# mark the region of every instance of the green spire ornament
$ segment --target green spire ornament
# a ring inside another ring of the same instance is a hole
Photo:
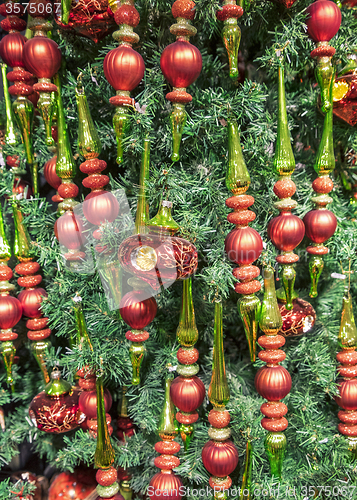
[[[11,100],[8,88],[7,71],[7,66],[5,63],[1,63],[1,68],[3,88],[5,105],[6,119],[5,140],[6,144],[11,146],[15,146],[18,142],[16,134],[16,129],[14,123],[14,119]]]

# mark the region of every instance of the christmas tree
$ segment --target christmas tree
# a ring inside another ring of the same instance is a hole
[[[215,498],[355,498],[357,434],[356,329],[353,313],[357,295],[356,155],[355,108],[357,25],[353,0],[338,4],[328,0],[267,1],[159,0],[80,2],[33,0],[29,4],[5,3],[0,8],[2,32],[0,47],[4,93],[1,105],[1,144],[0,293],[1,363],[0,499],[46,498],[46,480],[52,479],[52,499],[76,483],[75,498],[165,498],[194,500],[214,493]],[[164,485],[183,489],[181,494],[154,493]]]

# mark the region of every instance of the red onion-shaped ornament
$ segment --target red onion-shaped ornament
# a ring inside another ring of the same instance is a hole
[[[282,212],[281,214],[270,221],[268,227],[268,235],[277,249],[286,252],[290,252],[300,244],[304,237],[305,231],[305,226],[302,220],[298,217],[290,212]]]
[[[21,302],[22,308],[22,312],[25,317],[32,318],[38,318],[41,314],[40,308],[42,303],[43,298],[47,298],[47,292],[42,288],[35,288],[33,289],[28,289],[22,290],[18,296],[19,301]]]
[[[9,295],[0,295],[0,329],[8,329],[12,328],[20,321],[22,314],[22,305],[20,301],[16,298]]]
[[[203,402],[205,395],[205,386],[199,377],[195,376],[188,378],[180,376],[175,378],[171,385],[170,392],[171,398],[175,406],[179,408],[182,412],[190,413],[196,410]]]
[[[337,225],[337,220],[335,215],[330,211],[326,209],[315,209],[317,210],[312,210],[306,214],[303,220],[305,226],[306,236],[313,242],[319,244],[324,242],[330,238],[335,232]]]
[[[55,235],[60,244],[71,250],[78,250],[85,241],[83,230],[84,230],[80,219],[74,215],[73,211],[68,211],[60,217],[55,223],[54,228]]]
[[[205,468],[213,475],[217,477],[226,477],[234,471],[238,463],[239,458],[237,449],[233,442],[229,440],[221,442],[210,440],[204,446],[202,450],[202,461]]]
[[[1,39],[0,46],[0,56],[3,61],[11,68],[20,67],[24,67],[23,58],[23,52],[24,46],[26,42],[26,38],[20,33],[10,33]]]
[[[85,414],[87,418],[92,419],[97,419],[97,394],[95,389],[91,391],[84,391],[80,394],[78,404],[79,402],[79,410]],[[105,389],[104,394],[104,398],[105,412],[108,413],[112,405],[112,398],[110,393],[108,389]]]
[[[132,329],[141,330],[145,328],[148,324],[152,322],[156,315],[157,311],[157,304],[154,297],[147,298],[147,296],[145,292],[141,290],[137,291],[133,291],[126,294],[122,299],[119,306],[120,314],[122,318]]]
[[[316,42],[330,41],[335,35],[339,29],[341,22],[341,12],[339,7],[332,0],[318,0],[311,4],[307,9],[308,16],[306,22],[308,30],[308,35]]]
[[[229,260],[240,265],[246,265],[250,264],[258,259],[263,249],[263,245],[262,238],[256,230],[248,226],[234,229],[227,235],[225,241],[225,250]]]
[[[141,81],[144,75],[145,65],[142,56],[128,45],[120,45],[119,47],[108,52],[103,62],[103,66],[105,77],[115,90],[132,91]]]
[[[112,222],[115,220],[119,213],[119,204],[115,196],[110,192],[102,190],[100,191],[94,191],[87,195],[83,204],[83,212],[86,219],[91,223],[95,225],[99,225],[105,222],[105,221]]]
[[[180,489],[183,485],[181,479],[177,476],[171,471],[162,471],[155,474],[151,480],[148,489],[148,493],[150,500],[179,500],[182,498],[182,494],[180,493]]]
[[[289,372],[283,367],[279,365],[273,366],[264,366],[259,369],[255,377],[255,386],[257,391],[261,396],[269,401],[277,401],[282,399],[291,391],[292,381]]]
[[[335,397],[337,404],[345,410],[349,411],[353,411],[357,410],[357,379],[352,379],[348,380],[344,380],[339,384],[339,388],[340,396]]]
[[[27,41],[23,50],[23,60],[28,71],[34,74],[38,78],[42,78],[51,79],[58,71],[61,65],[61,52],[56,42],[46,37],[37,36]]]
[[[179,88],[186,88],[193,83],[198,77],[202,68],[202,57],[200,51],[188,41],[179,40],[170,45],[165,48],[161,56],[160,62],[160,66],[163,73],[168,82],[174,87]]]
[[[58,190],[58,187],[61,185],[62,181],[60,177],[56,174],[56,166],[57,156],[55,156],[46,162],[46,163],[44,167],[44,176],[48,184],[56,190]]]

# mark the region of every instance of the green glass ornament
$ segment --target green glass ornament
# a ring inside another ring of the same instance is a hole
[[[353,304],[352,297],[347,287],[343,297],[343,305],[340,328],[338,338],[339,346],[344,349],[349,348],[353,348],[357,346],[357,330],[353,310]]]
[[[252,498],[251,485],[252,473],[253,451],[252,442],[247,440],[246,448],[246,452],[244,469],[242,481],[242,487],[241,485],[239,500],[251,500]]]
[[[245,193],[249,188],[251,181],[250,176],[243,157],[240,141],[238,125],[236,119],[230,119],[228,122],[228,168],[226,174],[226,187],[235,195],[240,195]]]
[[[280,176],[291,176],[295,169],[295,161],[292,148],[287,116],[285,91],[284,76],[284,68],[280,62],[278,72],[278,120],[277,139],[274,158],[274,166],[276,173]]]
[[[83,85],[81,83],[77,83],[76,90],[76,100],[79,120],[78,131],[78,148],[81,155],[87,160],[98,157],[100,155],[102,147],[98,132],[92,119]]]
[[[48,396],[53,397],[57,397],[72,392],[72,387],[70,383],[66,381],[61,378],[61,373],[56,367],[51,374],[51,381],[47,384],[45,388],[45,392]]]
[[[122,142],[128,130],[130,123],[130,118],[128,114],[128,109],[124,106],[117,106],[116,111],[113,117],[113,124],[116,136],[117,148],[117,155],[116,162],[120,165],[123,161],[123,147]]]
[[[229,74],[232,79],[236,80],[239,78],[238,63],[238,54],[241,37],[241,31],[237,23],[237,18],[230,18],[224,21],[224,26],[222,31],[222,35],[223,41],[227,51],[230,71]]]
[[[3,87],[5,105],[6,117],[5,141],[7,145],[15,146],[18,142],[16,134],[16,131],[14,123],[14,119],[11,100],[10,95],[8,89],[7,70],[7,66],[5,63],[1,63],[1,68]]]
[[[132,385],[140,385],[140,369],[144,356],[146,350],[142,342],[132,342],[129,350],[130,354],[130,358],[133,370],[132,381]]]
[[[335,160],[333,142],[333,107],[331,107],[326,113],[324,121],[322,138],[320,143],[316,157],[314,168],[318,176],[322,176],[327,175],[335,168]]]
[[[179,226],[174,220],[171,214],[172,204],[170,201],[166,201],[162,201],[158,212],[147,224],[152,231],[157,232],[164,234],[168,234],[172,236],[179,230]]]
[[[6,377],[7,384],[11,386],[12,391],[14,391],[12,371],[12,367],[14,358],[16,351],[12,341],[3,341],[0,345],[0,349],[2,358],[5,366],[7,376]]]
[[[12,206],[13,210],[13,215],[15,232],[14,245],[14,254],[21,262],[23,261],[30,260],[33,254],[30,242],[30,237],[26,227],[23,222],[23,215],[21,211],[20,207],[18,203],[14,202]]]
[[[136,234],[144,234],[147,232],[146,225],[149,219],[149,206],[147,202],[146,195],[146,185],[149,178],[150,158],[150,140],[146,137],[143,142],[143,150],[140,170],[139,187],[139,192],[137,208],[135,223],[135,228]]]
[[[324,261],[322,256],[318,255],[312,255],[309,261],[309,269],[311,280],[311,286],[309,296],[315,298],[313,297],[317,297],[318,293],[317,289],[318,281],[320,277],[324,267]]]
[[[282,318],[278,306],[275,287],[274,276],[274,271],[271,266],[267,266],[264,270],[264,295],[260,315],[259,325],[262,331],[267,335],[276,335],[282,327]]]
[[[332,105],[330,93],[334,82],[335,70],[332,64],[331,58],[327,57],[319,57],[315,71],[316,79],[319,85],[321,94],[321,110],[325,113],[332,109],[333,103]]]
[[[163,408],[160,415],[158,427],[158,434],[162,440],[173,440],[177,435],[177,430],[174,419],[175,413],[175,408],[173,403],[171,399],[170,390],[172,379],[170,378],[166,378],[165,383],[165,392],[164,403]]]
[[[248,344],[250,355],[251,362],[255,362],[256,358],[256,343],[258,328],[260,311],[261,307],[261,303],[260,299],[253,294],[243,295],[239,300],[237,304],[238,310],[243,323],[244,329]]]
[[[82,299],[77,294],[74,300],[74,311],[76,328],[77,336],[77,347],[87,346],[93,352],[93,347],[90,339],[83,311],[82,304]]]
[[[170,121],[172,134],[173,144],[173,150],[172,154],[171,159],[174,163],[180,159],[179,151],[184,127],[187,119],[187,115],[185,109],[185,104],[181,103],[173,103],[173,107],[172,112],[170,116]]]
[[[199,336],[198,331],[196,324],[195,317],[192,294],[192,279],[191,277],[183,281],[183,288],[181,309],[179,323],[176,333],[177,339],[181,346],[186,347],[192,347],[197,341]]]
[[[230,392],[226,376],[223,342],[223,313],[222,302],[215,302],[214,325],[214,344],[213,355],[212,376],[210,385],[208,391],[208,397],[213,406],[220,408],[225,407],[230,398]]]
[[[124,499],[125,500],[132,500],[133,492],[133,491],[130,486],[130,482],[127,480],[123,480],[119,482],[120,486],[120,492]]]
[[[294,287],[296,276],[296,272],[293,264],[284,264],[282,272],[282,281],[285,293],[285,298],[286,300],[285,307],[288,311],[293,309],[293,301],[295,293],[294,292]]]
[[[269,432],[266,437],[264,443],[266,452],[268,456],[270,464],[271,474],[280,478],[282,474],[282,467],[284,459],[286,449],[287,445],[287,440],[285,434],[278,432]]]
[[[95,468],[107,469],[114,463],[115,453],[110,440],[110,437],[106,420],[106,416],[104,400],[103,376],[98,376],[96,380],[97,404],[97,421],[98,425],[97,432],[97,445],[94,458],[95,464]]]
[[[61,0],[61,23],[64,23],[62,24],[67,25],[69,20],[69,16],[71,8],[71,0]]]
[[[52,98],[51,93],[45,92],[40,92],[40,96],[37,105],[39,111],[45,127],[46,141],[46,146],[50,147],[54,146],[54,141],[52,135],[52,124],[54,112],[54,107]]]
[[[4,262],[8,261],[11,257],[11,248],[8,242],[6,235],[4,226],[4,222],[1,203],[0,206],[0,262]]]
[[[43,340],[31,342],[31,350],[35,359],[39,366],[42,373],[43,379],[46,385],[50,382],[50,378],[47,367],[46,363],[48,359],[48,351],[51,346],[51,342],[47,339]]]
[[[351,456],[351,461],[353,462],[357,460],[357,437],[347,437],[348,447],[349,452],[350,450]]]

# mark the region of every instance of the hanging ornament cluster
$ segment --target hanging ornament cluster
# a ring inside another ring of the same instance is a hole
[[[316,72],[317,78],[321,88],[321,95],[322,109],[325,114],[322,137],[316,157],[314,168],[318,176],[314,181],[312,187],[316,194],[312,199],[316,207],[305,215],[304,220],[306,231],[306,236],[312,241],[312,245],[307,247],[307,251],[311,256],[309,266],[312,284],[311,285],[310,296],[315,298],[318,294],[317,289],[318,281],[324,266],[323,255],[328,254],[328,248],[324,244],[335,232],[337,225],[337,220],[335,215],[325,207],[334,200],[327,194],[333,190],[333,183],[328,174],[335,168],[335,162],[333,140],[333,88],[335,71],[331,59],[336,50],[329,46],[328,42],[338,31],[341,21],[341,12],[335,3],[329,0],[318,0],[308,8],[309,17],[307,21],[309,36],[317,43],[317,47],[310,55],[318,58],[318,64]]]
[[[222,32],[223,41],[227,51],[229,64],[229,73],[231,78],[237,81],[239,77],[238,62],[238,55],[241,36],[241,30],[237,23],[237,19],[243,15],[243,8],[239,5],[236,4],[236,0],[224,0],[224,2],[221,9],[216,12],[217,19],[224,22],[224,26]]]
[[[186,450],[188,449],[194,430],[193,424],[198,420],[197,408],[202,404],[205,394],[205,387],[201,380],[196,376],[199,370],[197,362],[199,356],[199,352],[194,346],[198,339],[198,331],[196,326],[192,295],[192,280],[189,278],[183,281],[183,289],[182,302],[179,325],[176,334],[178,342],[181,346],[178,351],[177,358],[179,363],[176,370],[180,376],[175,378],[171,386],[171,398],[174,404],[179,410],[176,414],[176,418],[180,425],[180,432]]]
[[[155,466],[159,468],[160,472],[156,473],[151,480],[148,489],[148,495],[151,500],[161,500],[166,497],[172,500],[180,500],[182,496],[180,489],[183,485],[180,478],[176,476],[172,469],[177,468],[180,464],[180,459],[174,455],[180,450],[180,445],[174,440],[178,433],[174,419],[174,406],[170,396],[171,379],[167,378],[165,384],[165,394],[164,405],[160,417],[158,428],[158,433],[161,440],[155,444],[155,449],[161,456],[155,458]]]
[[[340,71],[335,80],[333,88],[333,115],[344,121],[353,127],[357,122],[357,54],[355,53],[347,55],[348,62],[345,67]]]
[[[119,42],[119,46],[115,49],[112,49],[105,57],[103,64],[104,73],[106,78],[110,84],[116,91],[116,95],[110,99],[110,103],[116,106],[116,111],[113,118],[113,122],[117,143],[117,163],[120,164],[123,160],[123,147],[122,142],[128,129],[130,119],[128,113],[129,107],[134,106],[134,101],[130,96],[130,92],[136,88],[144,77],[145,65],[142,56],[132,48],[132,44],[139,42],[139,36],[132,30],[139,24],[140,18],[139,14],[134,5],[134,0],[128,0],[128,2],[122,3],[119,8],[115,11],[115,21],[121,28],[113,34],[113,38]]]
[[[255,386],[258,393],[268,401],[262,404],[260,409],[264,416],[261,422],[262,427],[268,431],[265,441],[265,447],[270,463],[271,473],[276,476],[281,477],[283,461],[287,444],[286,438],[283,432],[288,427],[288,422],[285,416],[288,410],[287,406],[280,401],[290,392],[292,383],[291,376],[285,368],[279,365],[286,357],[285,352],[280,349],[285,343],[284,337],[278,334],[282,327],[282,320],[277,303],[274,280],[274,270],[268,266],[264,271],[264,294],[259,323],[261,329],[265,335],[258,338],[258,343],[263,349],[258,355],[260,360],[267,363],[264,367],[260,368],[255,377]]]
[[[222,302],[215,302],[214,333],[214,345],[213,354],[212,377],[208,392],[208,398],[213,407],[209,414],[208,419],[211,425],[208,431],[210,440],[205,444],[202,450],[202,463],[211,475],[209,481],[209,485],[213,488],[215,493],[215,498],[227,498],[224,496],[217,496],[219,491],[224,495],[224,490],[229,490],[232,484],[232,481],[229,475],[234,471],[238,464],[238,452],[236,447],[230,439],[231,433],[229,426],[230,416],[225,407],[230,398],[230,393],[227,381],[225,366],[223,342],[223,321]]]
[[[48,326],[49,318],[44,317],[40,309],[43,299],[48,297],[44,288],[38,286],[42,283],[42,277],[39,273],[40,269],[40,265],[34,261],[29,235],[23,221],[23,215],[18,204],[13,203],[13,214],[15,230],[14,254],[20,262],[15,268],[16,273],[20,275],[17,281],[18,285],[25,288],[18,294],[18,298],[22,305],[22,315],[27,318],[26,325],[28,329],[27,337],[31,342],[31,349],[36,360],[42,372],[44,381],[47,385],[50,381],[50,379],[46,365],[47,351],[51,347],[51,343],[48,339],[51,334],[51,330]]]
[[[257,216],[248,208],[254,204],[254,197],[245,193],[249,188],[251,180],[243,156],[239,136],[238,125],[235,119],[228,119],[228,167],[226,175],[226,186],[234,195],[226,200],[226,205],[234,211],[227,216],[228,221],[237,226],[227,236],[225,240],[225,250],[230,261],[240,265],[233,272],[234,277],[240,280],[235,286],[235,291],[243,296],[238,303],[238,310],[242,319],[249,348],[251,361],[254,362],[256,358],[256,342],[258,326],[258,318],[260,307],[260,299],[253,294],[261,289],[260,282],[256,279],[261,272],[257,266],[252,265],[259,257],[263,249],[262,239],[258,232],[248,225]]]
[[[166,99],[173,103],[170,119],[173,143],[172,161],[178,161],[180,157],[179,152],[182,134],[186,122],[187,116],[184,105],[192,101],[192,96],[186,91],[188,86],[195,82],[200,74],[202,67],[202,57],[200,52],[195,46],[190,43],[189,39],[197,33],[196,28],[190,24],[195,16],[195,3],[191,0],[176,0],[172,7],[172,13],[177,22],[170,27],[170,32],[176,36],[176,41],[165,48],[161,56],[160,62],[160,66],[164,76],[168,82],[174,89],[166,95]]]

